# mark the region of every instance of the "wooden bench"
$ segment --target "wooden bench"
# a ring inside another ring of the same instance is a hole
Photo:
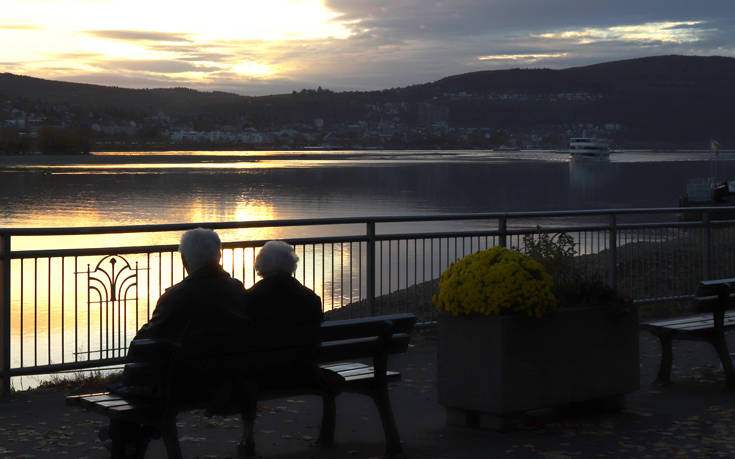
[[[322,368],[330,369],[344,377],[344,382],[340,384],[339,391],[366,394],[374,400],[382,422],[386,445],[386,457],[403,457],[403,451],[391,407],[387,383],[400,379],[400,373],[387,368],[389,354],[406,352],[416,317],[412,314],[394,314],[352,320],[324,321],[321,326],[318,359]],[[169,458],[181,458],[181,453],[176,426],[176,417],[179,412],[194,409],[209,408],[211,401],[185,402],[176,401],[173,395],[176,382],[174,376],[179,365],[190,362],[179,358],[181,345],[173,344],[167,352],[156,351],[161,359],[153,367],[146,363],[127,363],[126,369],[157,372],[156,378],[160,381],[159,388],[152,388],[151,397],[145,399],[122,396],[108,392],[75,395],[66,397],[67,404],[79,406],[110,417],[111,454],[113,458],[143,457],[149,438],[144,436],[132,447],[122,439],[127,435],[124,430],[134,426],[141,429],[148,428],[162,437]],[[321,395],[323,408],[318,444],[327,447],[333,445],[336,420],[336,394],[294,382],[292,386],[279,384],[279,389],[257,388],[257,400],[264,400],[306,394]],[[267,362],[271,365],[285,354],[283,348],[272,351],[260,349],[254,352],[222,358],[221,352],[209,357],[210,366],[222,366],[220,374],[229,374],[239,365],[249,371],[260,362]],[[142,348],[153,348],[162,344],[153,340],[139,340]],[[232,405],[230,412],[239,413],[239,407]],[[370,359],[367,363],[351,361],[355,359]]]
[[[656,382],[666,384],[670,383],[671,379],[672,357],[672,343],[674,339],[685,340],[705,341],[713,345],[721,361],[726,377],[728,389],[735,390],[735,371],[725,337],[725,331],[735,328],[735,311],[728,311],[735,303],[735,278],[701,281],[698,286],[695,297],[696,306],[699,311],[708,311],[695,315],[650,322],[641,324],[641,328],[650,332],[657,336],[661,343],[661,360]]]

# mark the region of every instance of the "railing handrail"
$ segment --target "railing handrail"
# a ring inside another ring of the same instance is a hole
[[[311,226],[341,224],[387,223],[432,221],[473,220],[504,218],[584,216],[651,214],[707,212],[719,213],[735,211],[735,206],[699,207],[632,208],[622,208],[583,210],[501,212],[408,215],[398,216],[337,217],[329,218],[237,221],[233,222],[209,222],[162,224],[71,227],[10,227],[0,228],[0,234],[7,234],[13,236],[52,236],[75,235],[184,231],[199,227],[214,229],[230,229],[263,228],[290,226]]]

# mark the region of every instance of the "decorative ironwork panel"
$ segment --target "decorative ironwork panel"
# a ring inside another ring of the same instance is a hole
[[[89,347],[89,358],[111,358],[124,356],[127,348],[128,340],[128,305],[132,302],[137,312],[138,298],[138,279],[139,271],[138,262],[132,264],[123,257],[118,255],[108,255],[101,259],[92,270],[91,265],[87,265],[86,275],[87,279],[88,301],[87,307],[89,316],[98,315],[99,349],[95,350]],[[87,325],[87,337],[90,344],[93,324],[89,321]],[[133,334],[137,330],[131,330]]]

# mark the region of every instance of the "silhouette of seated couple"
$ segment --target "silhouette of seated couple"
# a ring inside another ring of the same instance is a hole
[[[320,369],[316,361],[320,324],[323,319],[321,300],[313,291],[303,286],[294,276],[299,258],[290,244],[279,241],[270,241],[263,246],[255,260],[255,270],[262,279],[246,291],[241,281],[232,277],[220,266],[221,240],[214,231],[198,227],[183,234],[179,247],[183,264],[188,274],[181,282],[167,289],[158,301],[149,322],[141,327],[130,346],[127,362],[136,361],[135,344],[143,339],[165,340],[182,343],[184,355],[199,355],[206,364],[207,355],[225,355],[234,348],[244,346],[248,349],[287,348],[307,350],[307,354],[295,355],[294,361],[286,367],[259,368],[246,380],[235,378],[225,369],[210,368],[206,371],[193,370],[176,374],[176,398],[186,400],[211,400],[215,393],[219,403],[241,413],[243,421],[243,436],[238,448],[238,457],[254,455],[253,427],[257,397],[254,387],[269,388],[282,380],[292,385],[301,378],[303,384],[312,384],[328,389],[338,387],[340,376]],[[122,378],[109,384],[113,392],[130,395],[130,387],[137,383],[124,373]],[[124,435],[126,442],[139,444],[140,435],[144,435],[139,426],[128,426],[132,431]],[[103,441],[109,435],[108,431],[100,434]]]

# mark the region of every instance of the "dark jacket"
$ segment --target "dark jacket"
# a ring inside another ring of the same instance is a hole
[[[319,341],[319,327],[323,318],[321,300],[312,290],[304,286],[292,276],[287,274],[275,274],[264,278],[257,283],[246,292],[245,306],[246,314],[252,323],[252,341],[255,345],[269,348],[308,345],[317,345]]]
[[[137,332],[127,356],[127,362],[158,362],[159,358],[168,359],[164,350],[170,349],[164,345],[141,353],[135,345],[138,339],[156,339],[174,341],[183,345],[178,352],[183,351],[186,360],[178,362],[175,377],[174,397],[181,399],[208,398],[210,392],[216,392],[223,382],[221,377],[213,377],[206,360],[195,360],[200,356],[226,352],[228,348],[236,347],[242,340],[246,332],[248,322],[243,309],[245,290],[241,282],[233,278],[216,263],[197,269],[179,283],[169,288],[159,299],[149,322]],[[155,376],[145,370],[138,372],[133,368],[126,367],[122,377],[109,383],[108,387],[111,391],[131,397],[155,397],[162,373]]]
[[[286,376],[291,380],[301,377],[311,379],[313,371],[316,367],[315,355],[319,341],[320,326],[323,316],[320,298],[311,290],[305,287],[289,274],[275,274],[263,278],[246,292],[245,311],[251,322],[249,336],[250,341],[255,348],[266,349],[294,349],[298,352],[287,352],[288,360],[294,359],[285,366],[282,362],[274,363],[274,368],[262,368],[258,371],[261,382],[269,386],[277,386],[279,379]]]
[[[179,283],[169,288],[159,299],[149,322],[140,328],[134,339],[148,338],[165,339],[175,341],[185,341],[188,336],[195,334],[229,330],[233,333],[241,333],[246,320],[242,307],[245,291],[241,282],[233,278],[217,264],[213,264],[198,268]]]

